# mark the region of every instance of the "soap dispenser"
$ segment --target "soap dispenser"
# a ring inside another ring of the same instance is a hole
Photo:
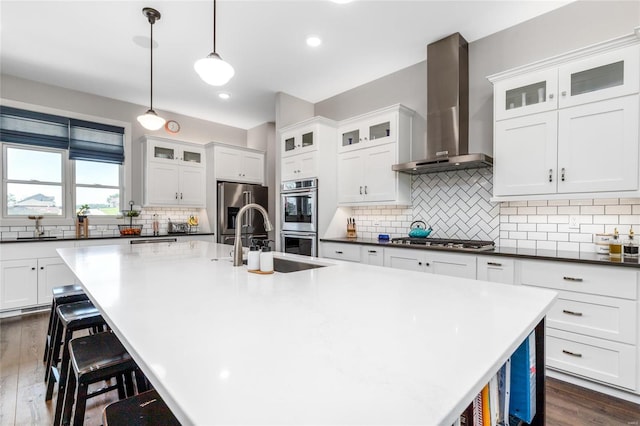
[[[269,241],[265,241],[264,245],[260,254],[260,271],[264,273],[272,273],[274,268],[273,253],[269,245]]]
[[[626,258],[637,258],[639,252],[638,248],[639,248],[637,243],[634,239],[634,232],[631,226],[630,228],[628,238],[623,248],[624,256]]]
[[[261,254],[256,245],[252,244],[250,247],[247,259],[247,269],[250,271],[256,271],[260,270],[260,254]]]
[[[622,255],[622,245],[620,240],[619,239],[619,234],[617,228],[615,228],[614,231],[613,237],[609,245],[609,253],[611,258],[620,258]]]

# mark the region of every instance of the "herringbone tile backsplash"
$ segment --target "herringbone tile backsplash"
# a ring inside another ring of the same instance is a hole
[[[440,238],[473,239],[497,241],[499,234],[499,204],[490,202],[492,191],[492,169],[473,169],[459,171],[415,176],[412,181],[413,220],[421,220],[433,228],[433,237]]]
[[[497,241],[499,237],[499,204],[489,202],[492,191],[492,169],[476,169],[414,176],[412,180],[412,207],[404,208],[379,206],[357,207],[353,211],[358,225],[358,236],[362,238],[376,238],[379,233],[387,233],[394,237],[407,236],[411,223],[416,220],[421,220],[433,228],[432,238],[476,239]]]

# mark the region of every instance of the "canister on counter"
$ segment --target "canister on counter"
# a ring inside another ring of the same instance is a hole
[[[613,236],[612,234],[603,233],[595,234],[595,241],[596,253],[601,254],[609,254],[609,245],[611,240]]]

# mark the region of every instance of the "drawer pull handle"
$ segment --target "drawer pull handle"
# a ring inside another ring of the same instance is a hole
[[[500,266],[498,267],[502,266],[502,264],[497,262],[487,262],[487,265],[494,266]]]
[[[371,253],[374,254],[378,252],[375,250],[368,250],[368,253]]]
[[[338,254],[343,254],[343,251],[340,251],[336,250],[335,253]]]
[[[569,355],[580,358],[582,357],[582,354],[578,353],[576,353],[569,351],[563,349],[562,352],[568,355]]]
[[[582,278],[578,278],[565,276],[562,278],[567,281],[578,282],[582,282],[583,280]]]
[[[563,313],[570,315],[577,316],[581,316],[584,315],[580,312],[576,312],[567,310],[563,310]]]

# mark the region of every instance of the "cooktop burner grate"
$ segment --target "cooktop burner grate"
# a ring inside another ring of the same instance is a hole
[[[464,250],[475,251],[485,251],[494,249],[494,241],[470,240],[451,239],[431,238],[422,238],[402,237],[400,238],[394,238],[391,240],[391,244],[424,246]]]

